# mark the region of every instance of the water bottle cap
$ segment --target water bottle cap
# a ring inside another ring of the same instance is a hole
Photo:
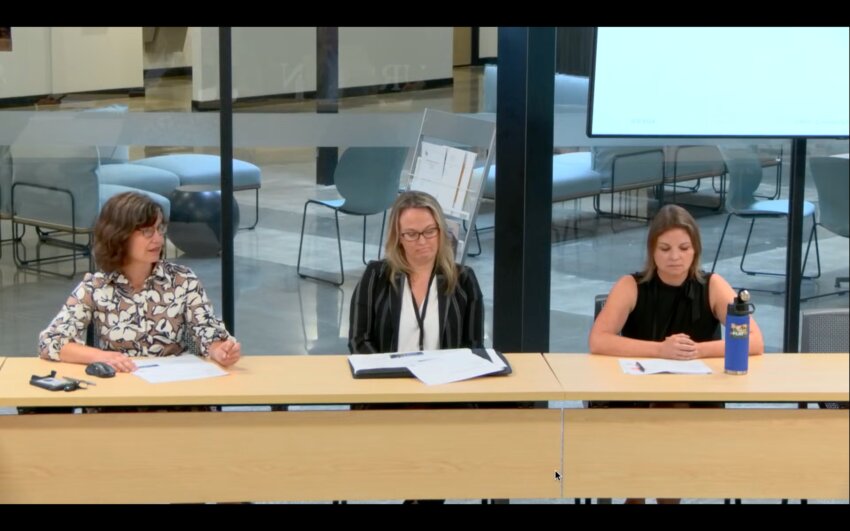
[[[743,315],[753,313],[754,307],[750,302],[750,293],[745,289],[740,289],[735,298],[728,306],[727,312],[733,315]]]

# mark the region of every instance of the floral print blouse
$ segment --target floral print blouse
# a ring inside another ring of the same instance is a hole
[[[106,273],[87,273],[47,328],[39,334],[39,357],[58,361],[61,348],[71,341],[84,344],[88,325],[94,319],[95,345],[100,349],[119,352],[129,356],[166,356],[180,354],[195,345],[198,354],[208,355],[208,349],[212,342],[230,337],[222,322],[216,317],[199,279],[188,267],[164,261],[158,261],[140,292],[133,293],[130,283],[120,272]]]

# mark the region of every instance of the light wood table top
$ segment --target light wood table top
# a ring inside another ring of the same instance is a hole
[[[0,372],[0,406],[70,406],[230,404],[324,404],[422,402],[431,403],[452,402],[524,401],[563,400],[561,386],[541,354],[507,354],[514,373],[508,376],[487,377],[435,386],[428,386],[413,378],[371,379],[354,379],[351,375],[346,355],[245,356],[222,377],[191,381],[151,384],[132,374],[117,374],[114,378],[102,379],[84,374],[84,365],[52,362],[33,357],[8,359]],[[31,375],[45,375],[55,369],[58,375],[96,382],[96,386],[72,392],[52,392],[28,384]]]
[[[758,402],[781,401],[787,402],[850,401],[850,369],[850,356],[846,353],[831,354],[772,354],[750,357],[748,375],[729,375],[724,373],[722,357],[702,360],[714,371],[709,375],[675,375],[671,374],[631,375],[623,373],[616,357],[584,354],[544,354],[546,359],[563,387],[566,400],[683,401],[739,401]]]

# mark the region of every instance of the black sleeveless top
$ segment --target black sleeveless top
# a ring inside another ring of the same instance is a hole
[[[679,286],[669,286],[659,279],[656,273],[650,281],[639,283],[640,273],[634,273],[638,291],[637,301],[634,309],[630,314],[620,334],[624,337],[641,340],[660,341],[673,334],[685,333],[693,340],[698,342],[721,338],[719,322],[712,313],[709,298],[709,284],[711,273],[704,274],[704,282],[691,278]]]

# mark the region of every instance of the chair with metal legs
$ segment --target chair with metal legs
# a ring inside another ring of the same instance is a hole
[[[391,206],[398,194],[400,176],[407,154],[408,148],[400,147],[351,147],[345,150],[339,160],[334,175],[334,182],[342,199],[324,200],[310,199],[306,201],[304,206],[297,264],[297,273],[302,278],[309,278],[339,286],[344,283],[344,271],[339,222],[339,213],[363,216],[363,243],[361,259],[365,265],[366,216],[383,212],[383,218],[379,246],[379,255],[386,217],[386,210]],[[301,263],[307,208],[312,204],[323,206],[330,209],[334,212],[340,272],[339,281],[307,274],[301,271]]]
[[[120,185],[101,183],[98,173],[98,156],[95,146],[49,145],[23,142],[12,146],[13,174],[10,196],[10,207],[12,214],[13,258],[18,269],[69,277],[76,275],[78,258],[88,258],[88,271],[94,270],[91,242],[94,225],[101,207],[109,198],[122,192],[133,191],[145,194],[159,204],[167,219],[170,212],[170,200],[156,193]],[[27,225],[33,226],[38,236],[35,258],[27,258],[25,245],[22,240],[22,231]],[[70,260],[72,267],[70,275],[44,268],[44,266]],[[71,251],[65,254],[42,257],[39,252],[43,244]]]
[[[741,271],[749,275],[762,275],[785,276],[785,272],[758,271],[745,269],[744,265],[755,221],[759,219],[780,218],[789,218],[789,200],[754,200],[754,193],[762,180],[762,167],[756,154],[749,150],[736,148],[732,149],[724,148],[723,152],[729,172],[727,199],[727,207],[729,211],[712,265],[711,271],[714,272],[730,221],[733,216],[749,220],[750,224],[747,237],[739,266]],[[814,239],[817,273],[813,275],[803,275],[804,280],[818,278],[821,273],[819,250],[816,231],[811,230],[802,269],[804,273],[812,238]],[[813,228],[817,221],[814,203],[804,201],[803,216],[812,218]]]
[[[11,219],[11,194],[12,172],[12,161],[9,146],[0,145],[0,258],[2,258],[2,245],[8,242],[2,238],[2,226],[3,220]],[[11,238],[7,241],[11,242]]]
[[[781,194],[782,176],[782,169],[784,148],[781,145],[778,150],[767,148],[760,149],[756,147],[762,168],[776,168],[776,174],[773,195],[754,195],[754,197],[761,199],[779,199]]]
[[[850,238],[850,181],[850,160],[842,157],[810,157],[809,162],[811,174],[818,192],[818,202],[819,218],[812,228],[817,243],[817,227],[824,227],[829,231],[845,238]],[[801,299],[801,301],[832,295],[842,295],[848,293],[847,289],[820,294]],[[836,277],[834,287],[839,289],[841,284],[850,282],[850,276]]]
[[[713,184],[715,177],[719,178],[720,188],[713,188],[718,194],[718,201],[713,210],[721,210],[725,203],[725,186],[727,170],[724,160],[717,146],[711,145],[685,145],[683,146],[670,146],[665,149],[669,159],[665,171],[665,178],[666,186],[672,186],[672,198],[668,201],[677,204],[683,204],[678,201],[678,189],[684,189],[692,193],[698,192],[702,178],[711,178]],[[681,185],[680,182],[696,180],[696,184],[692,186]]]

